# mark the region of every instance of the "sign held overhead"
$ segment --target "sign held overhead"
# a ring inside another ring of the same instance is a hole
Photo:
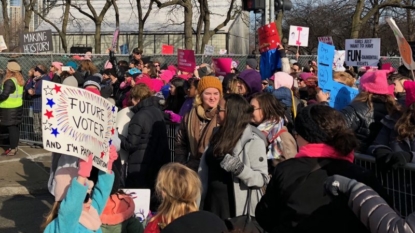
[[[377,66],[380,58],[380,38],[369,38],[367,39],[347,39],[345,43],[345,48],[346,52],[345,56],[346,64],[349,66]]]
[[[292,46],[296,46],[307,47],[308,45],[309,29],[308,27],[294,26],[290,26],[289,44],[288,45]]]

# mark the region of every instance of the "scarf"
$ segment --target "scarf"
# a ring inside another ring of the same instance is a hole
[[[354,151],[345,156],[339,153],[332,147],[326,144],[318,143],[314,144],[308,144],[299,148],[299,151],[295,157],[296,158],[308,157],[311,158],[329,158],[336,159],[345,160],[351,163],[353,163],[354,159]]]
[[[79,223],[88,229],[93,231],[97,231],[100,228],[101,224],[101,220],[99,215],[96,209],[91,205],[90,209],[88,211],[84,210],[82,212],[79,221]]]
[[[200,159],[205,149],[209,143],[212,133],[213,129],[217,126],[217,119],[216,108],[209,111],[205,111],[205,110],[200,104],[190,111],[187,126],[187,130],[190,144],[190,148],[191,156],[195,157],[198,159]],[[206,125],[202,125],[201,119],[207,121]]]
[[[85,88],[85,90],[89,91],[97,95],[101,96],[100,90],[93,88],[87,88],[89,87]]]
[[[282,119],[281,118],[279,122],[273,121],[266,121],[262,123],[257,127],[266,137],[269,144],[268,143],[267,158],[270,159],[280,159],[283,152],[283,149],[282,140],[278,132],[283,128],[284,124],[284,120]]]

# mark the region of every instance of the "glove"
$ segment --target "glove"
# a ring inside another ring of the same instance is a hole
[[[396,152],[391,152],[380,157],[377,157],[376,162],[382,169],[390,170],[391,169],[397,169],[398,167],[402,167],[412,160],[412,153],[407,152],[403,151],[398,151]]]
[[[324,184],[326,192],[334,196],[338,196],[340,192],[341,193],[345,194],[349,192],[351,188],[358,181],[342,176],[338,175],[334,175],[327,178],[325,184]]]
[[[78,175],[82,177],[88,178],[90,175],[92,169],[93,155],[94,154],[91,154],[86,161],[81,159],[79,160],[78,171]]]
[[[169,118],[171,122],[176,123],[180,123],[182,118],[181,116],[171,111],[167,110],[166,109],[165,113],[169,114]]]
[[[238,176],[242,172],[244,168],[244,164],[240,161],[239,157],[236,157],[229,154],[226,154],[222,161],[220,163],[221,168],[228,172],[232,172],[235,176]]]
[[[107,169],[108,171],[112,171],[112,167],[113,163],[118,157],[118,155],[116,147],[113,145],[110,146],[109,158],[108,165],[107,164]]]

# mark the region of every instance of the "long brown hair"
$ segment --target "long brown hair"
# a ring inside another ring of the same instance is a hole
[[[61,202],[59,201],[55,201],[49,213],[45,216],[45,220],[44,221],[41,225],[41,232],[43,232],[50,222],[51,222],[58,216],[58,212],[60,207]]]
[[[98,69],[92,62],[92,61],[87,60],[83,60],[80,62],[80,66],[82,71],[86,71],[89,72],[90,75],[97,73],[98,73]]]
[[[225,110],[226,116],[224,121],[219,128],[216,134],[212,135],[211,143],[214,147],[214,156],[223,156],[227,154],[232,154],[234,148],[241,137],[245,129],[250,122],[252,118],[253,108],[248,102],[245,98],[238,94],[229,94],[224,97],[226,104]]]
[[[16,78],[18,85],[23,86],[25,83],[25,81],[21,73],[19,72],[13,72],[9,70],[7,70],[5,77],[3,80],[3,83],[9,79],[14,78]]]
[[[392,114],[400,111],[400,107],[393,96],[389,95],[385,95],[375,94],[363,91],[362,91],[354,98],[353,102],[362,102],[366,103],[369,107],[369,111],[373,111],[373,100],[377,100],[386,104],[386,108],[389,114]]]
[[[402,115],[396,123],[395,126],[395,131],[396,129],[398,135],[397,138],[400,141],[407,139],[411,140],[414,139],[415,129],[415,103],[413,103],[407,108],[406,108]]]
[[[285,112],[284,108],[277,98],[276,98],[270,93],[265,92],[261,93],[257,93],[251,98],[257,100],[261,111],[262,111],[264,121],[267,120],[272,120],[278,122],[281,120],[279,119],[285,119]]]

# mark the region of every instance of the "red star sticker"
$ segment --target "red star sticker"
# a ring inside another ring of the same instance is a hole
[[[105,153],[106,152],[101,152],[101,159],[104,157]]]
[[[50,111],[46,110],[46,113],[44,115],[48,117],[49,120],[51,118],[54,117],[53,115],[53,111]]]
[[[114,135],[115,130],[114,129],[113,127],[111,130],[112,135]]]
[[[61,86],[59,86],[55,84],[54,88],[53,89],[57,92],[55,93],[61,92]]]

